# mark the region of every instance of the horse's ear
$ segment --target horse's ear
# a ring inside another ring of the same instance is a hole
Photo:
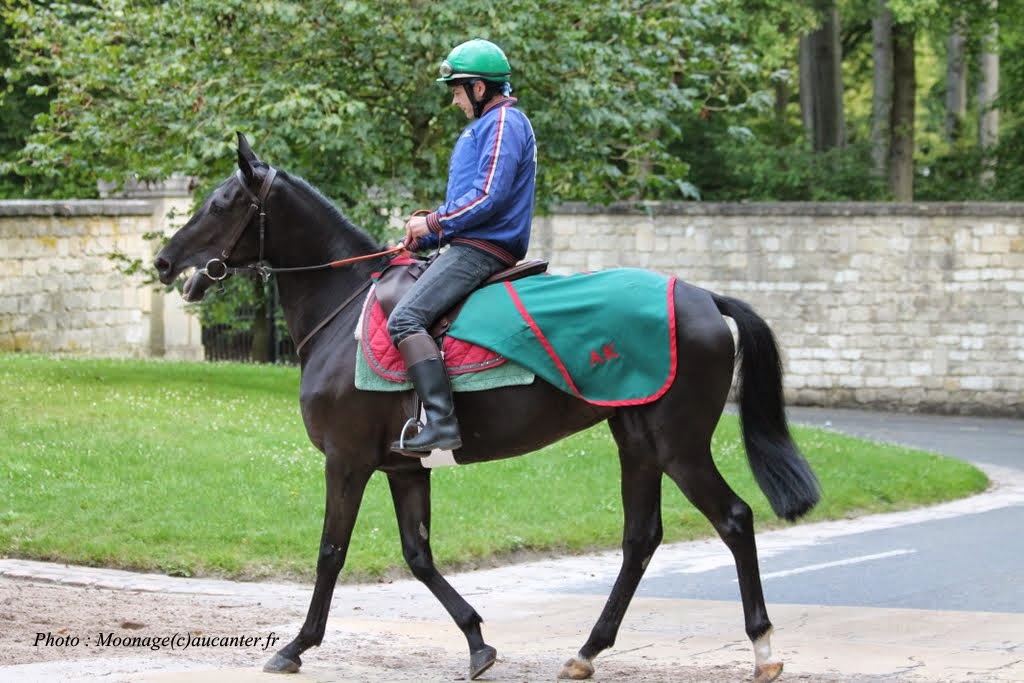
[[[238,156],[239,168],[248,180],[252,180],[254,173],[253,167],[259,160],[253,151],[246,138],[241,132],[237,132],[238,142]]]

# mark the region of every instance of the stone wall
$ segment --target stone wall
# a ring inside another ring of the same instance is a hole
[[[202,358],[198,320],[184,312],[177,291],[168,295],[139,276],[124,275],[111,255],[116,253],[150,263],[158,246],[144,235],[168,229],[168,214],[173,210],[187,214],[191,200],[184,185],[174,192],[162,187],[159,191],[135,190],[134,195],[148,198],[52,201],[17,200],[0,202],[0,350],[91,354],[103,356]]]
[[[554,272],[567,273],[618,267],[647,267],[749,302],[771,323],[786,360],[786,397],[795,404],[894,408],[898,410],[1024,416],[1024,204],[733,204],[687,203],[590,207],[569,204],[535,220],[531,256],[548,259]],[[153,231],[171,232],[166,213],[172,208],[186,215],[191,201],[184,186],[176,192],[135,192],[136,199],[48,202],[0,201],[0,349],[143,357],[202,358],[197,320],[183,312],[180,297],[121,274],[109,255],[115,251],[150,262],[157,247],[142,236]]]
[[[785,355],[787,399],[794,404],[871,407],[918,411],[1024,416],[1024,204],[734,204],[688,203],[678,204],[617,205],[603,209],[569,204],[535,221],[532,257],[549,259],[553,271],[564,273],[620,267],[643,267],[675,275],[687,281],[746,301],[771,323]]]

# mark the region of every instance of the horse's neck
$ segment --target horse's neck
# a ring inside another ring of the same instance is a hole
[[[360,302],[352,300],[337,314],[336,309],[367,283],[372,273],[381,268],[382,263],[376,259],[338,267],[306,272],[278,274],[278,291],[288,331],[297,345],[334,312],[337,319],[331,322],[337,324],[350,320],[354,326]],[[319,265],[379,251],[380,247],[353,226],[341,220],[332,212],[315,211],[300,202],[287,215],[287,221],[280,220],[268,228],[268,234],[275,228],[284,232],[276,234],[272,251],[267,253],[274,267],[289,268]]]

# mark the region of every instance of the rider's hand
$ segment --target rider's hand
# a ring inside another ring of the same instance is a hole
[[[408,219],[405,225],[406,236],[403,239],[404,246],[411,251],[415,251],[419,238],[429,234],[426,217],[422,215],[417,215]]]

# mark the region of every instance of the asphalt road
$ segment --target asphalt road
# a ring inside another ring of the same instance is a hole
[[[930,520],[926,510],[920,515],[894,519],[891,524],[873,524],[862,531],[847,528],[833,536],[816,536],[791,545],[782,552],[762,552],[761,567],[767,603],[1024,613],[1024,546],[1019,535],[1024,525],[1024,501],[1009,496],[998,505],[965,506],[957,513]],[[797,408],[789,410],[791,422],[943,453],[989,468],[997,467],[1003,476],[1018,473],[1024,482],[1024,420],[893,414],[831,409]],[[637,596],[683,599],[738,600],[738,590],[732,566],[673,568],[644,578]],[[572,589],[586,594],[606,594],[610,586],[603,582],[581,582]]]
[[[990,464],[1024,471],[1024,420],[954,416],[918,415],[837,409],[792,407],[787,411],[791,422],[821,427],[878,441],[897,443],[946,454],[977,464]]]

